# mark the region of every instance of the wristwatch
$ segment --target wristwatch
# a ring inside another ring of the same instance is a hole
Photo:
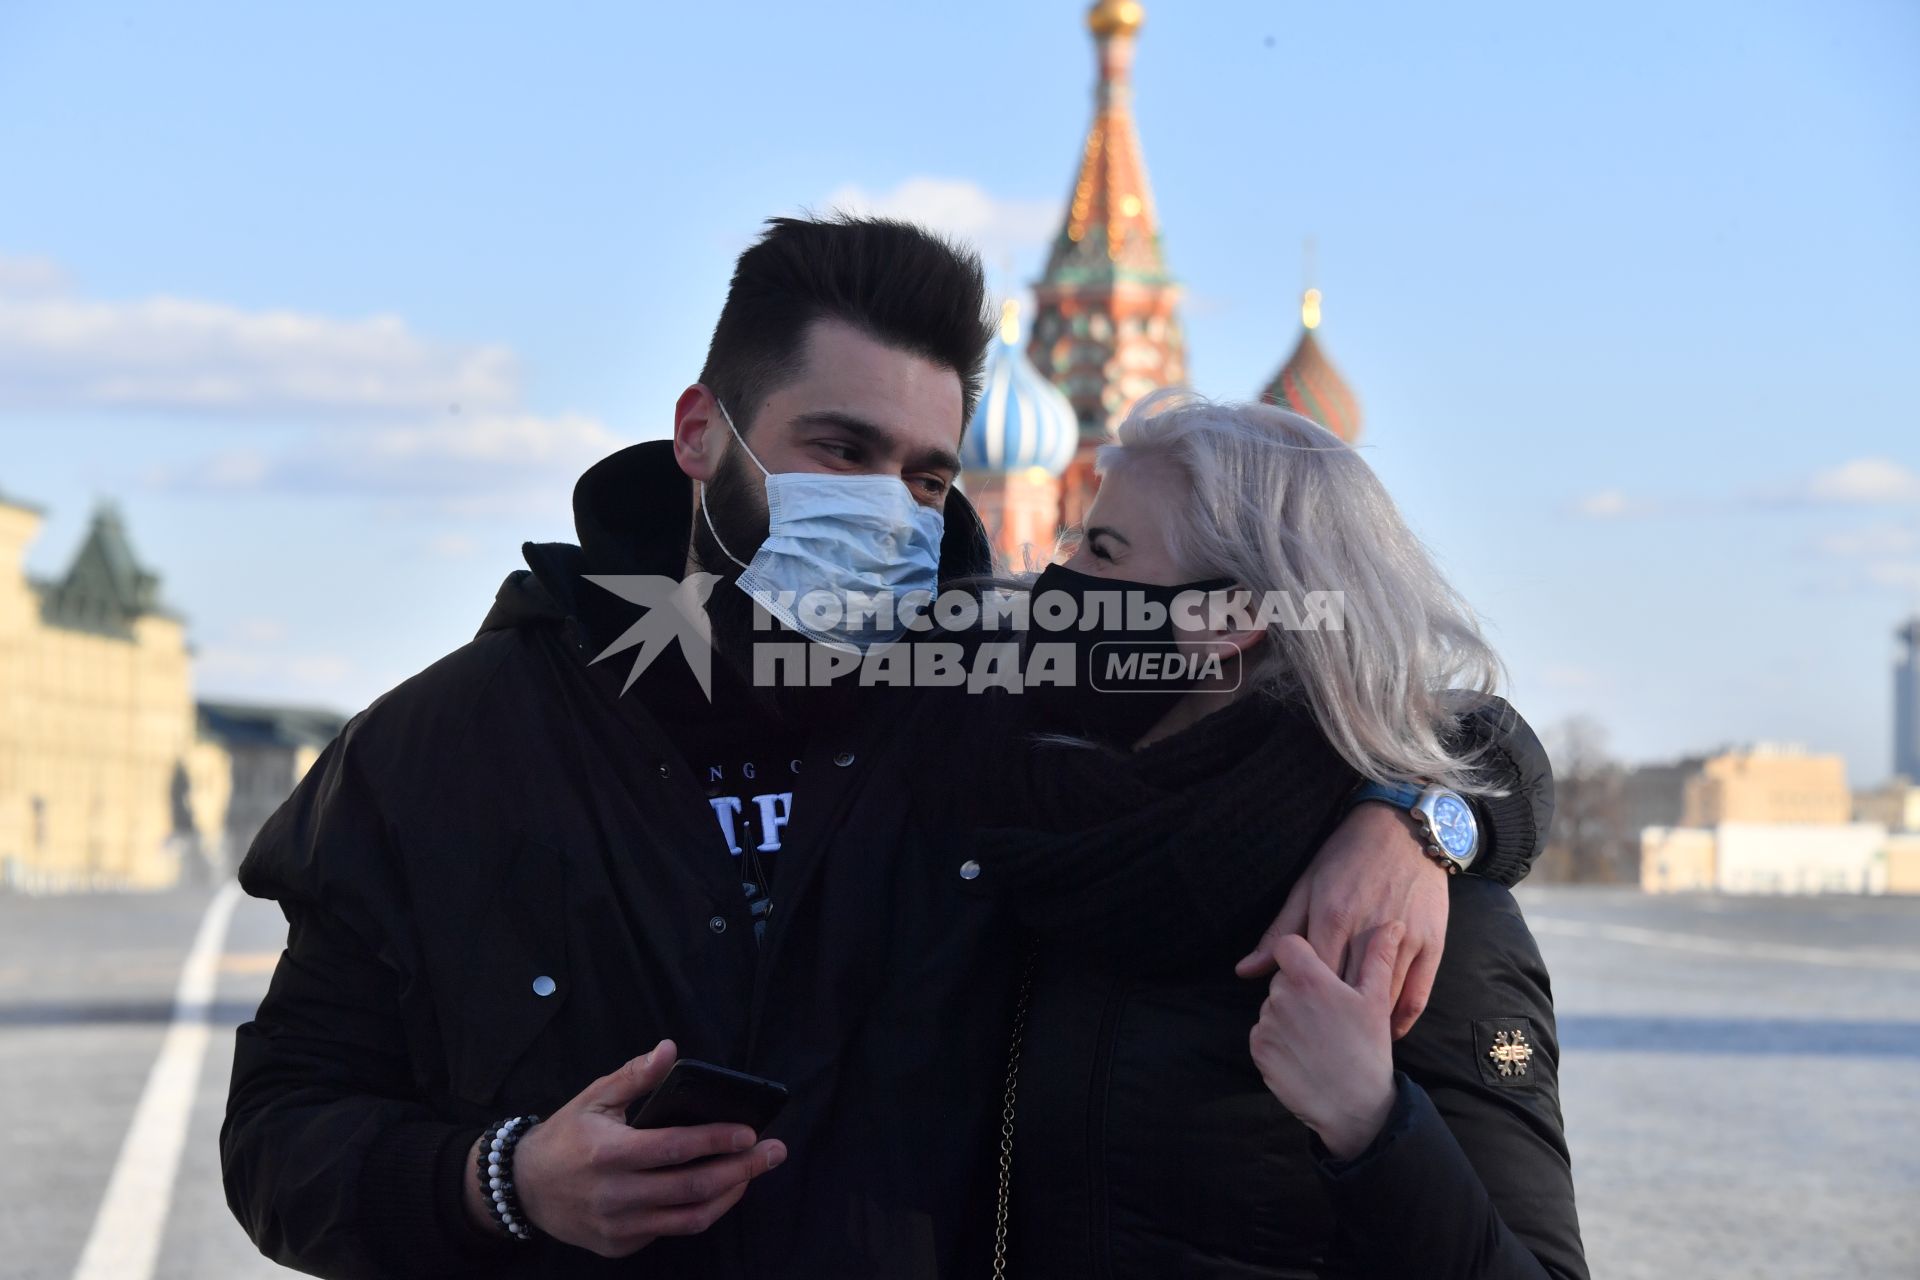
[[[1409,783],[1384,783],[1368,781],[1357,788],[1349,799],[1349,808],[1364,801],[1378,800],[1407,811],[1420,831],[1426,852],[1452,875],[1470,869],[1478,855],[1480,844],[1477,823],[1473,809],[1460,794],[1438,785],[1420,786]]]

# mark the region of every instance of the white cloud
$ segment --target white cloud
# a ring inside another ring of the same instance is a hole
[[[1863,458],[1853,460],[1815,474],[1807,484],[1803,497],[1814,502],[1859,505],[1920,503],[1920,474],[1903,464],[1887,458]]]
[[[420,463],[531,466],[568,465],[603,456],[621,443],[605,425],[590,417],[574,414],[551,418],[523,414],[436,423],[432,425],[383,428],[370,432],[366,445],[368,460],[375,466]]]
[[[1868,578],[1876,585],[1920,594],[1920,562],[1887,561],[1869,565],[1866,570]]]
[[[1900,556],[1920,549],[1920,528],[1892,523],[1883,523],[1818,537],[1815,548],[1828,555],[1845,558]]]
[[[1820,535],[1813,540],[1811,548],[1828,559],[1822,580],[1810,585],[1811,594],[1851,594],[1863,591],[1875,593],[1889,589],[1920,594],[1920,523],[1885,520],[1851,529]]]
[[[241,641],[248,644],[272,644],[282,642],[287,638],[287,627],[281,620],[264,617],[251,617],[238,620],[231,628],[232,633]]]
[[[532,488],[545,494],[628,442],[595,418],[576,414],[549,417],[524,413],[452,417],[445,422],[397,426],[349,425],[310,429],[292,448],[272,456],[249,450],[217,454],[148,474],[153,488],[176,491],[264,491],[298,493],[347,492],[370,495],[439,495],[451,502],[491,502]]]
[[[1033,254],[1045,249],[1061,225],[1062,204],[1055,200],[1009,199],[994,196],[975,182],[918,175],[904,180],[886,192],[872,192],[853,184],[843,185],[827,197],[827,206],[848,212],[902,218],[963,239],[976,246],[989,272],[1026,269]]]
[[[109,408],[292,414],[297,416],[444,411],[450,404],[481,412],[512,407],[519,397],[517,361],[506,347],[435,342],[416,334],[396,315],[344,319],[290,310],[251,310],[223,303],[167,296],[122,300],[91,299],[70,290],[56,265],[41,259],[0,257],[0,404],[38,409]]]
[[[1582,496],[1571,505],[1575,513],[1593,519],[1611,519],[1620,518],[1643,511],[1645,504],[1634,500],[1621,490],[1609,489]]]
[[[288,447],[243,446],[168,465],[146,476],[154,489],[207,492],[357,492],[378,495],[434,494],[441,503],[513,504],[524,494],[565,495],[577,472],[627,443],[594,417],[575,413],[542,416],[521,406],[517,360],[506,347],[438,342],[419,335],[396,315],[347,320],[284,309],[250,310],[215,302],[165,297],[108,302],[75,295],[54,264],[43,259],[0,256],[0,407],[141,409],[289,417],[310,422]]]
[[[26,294],[59,291],[66,287],[66,277],[56,263],[43,257],[0,254],[0,294]]]

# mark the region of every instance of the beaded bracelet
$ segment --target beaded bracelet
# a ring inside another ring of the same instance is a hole
[[[495,1219],[504,1230],[521,1242],[531,1242],[536,1231],[524,1215],[518,1200],[512,1172],[513,1151],[518,1142],[542,1117],[535,1115],[513,1117],[489,1126],[490,1139],[482,1148],[477,1162],[480,1185]]]

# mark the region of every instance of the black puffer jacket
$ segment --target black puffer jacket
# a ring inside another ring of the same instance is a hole
[[[1302,867],[1338,818],[1355,777],[1300,708],[1251,700],[1110,768],[1109,789],[1144,776],[1164,800],[1109,822],[1063,792],[1099,795],[1101,788],[1054,764],[1058,793],[1034,813],[1052,829],[986,831],[975,846],[982,873],[1038,939],[1019,1067],[1012,1146],[1011,1275],[1049,1280],[1373,1276],[1426,1280],[1586,1276],[1557,1094],[1557,1048],[1548,975],[1508,888],[1479,875],[1454,878],[1445,955],[1427,1012],[1396,1049],[1398,1104],[1377,1142],[1357,1161],[1337,1165],[1264,1086],[1247,1043],[1267,987],[1234,977],[1232,962],[1254,944],[1292,877],[1260,883],[1234,866]],[[1551,779],[1538,768],[1526,776],[1524,798],[1551,816]],[[1503,1073],[1495,1046],[1524,1043],[1532,1054]],[[1499,749],[1536,746],[1524,727],[1508,723]]]
[[[289,945],[255,1018],[239,1028],[221,1150],[229,1205],[263,1253],[289,1267],[342,1280],[411,1276],[903,1279],[970,1274],[955,1258],[980,1244],[986,1207],[978,1198],[1012,966],[992,905],[958,896],[959,876],[923,853],[908,780],[941,767],[940,725],[971,708],[876,701],[812,725],[804,756],[813,766],[782,870],[783,902],[758,950],[735,867],[702,790],[645,688],[622,695],[625,664],[591,661],[634,617],[613,594],[584,586],[580,574],[677,574],[692,513],[689,486],[664,442],[627,449],[590,470],[575,495],[583,546],[529,546],[535,573],[511,577],[480,636],[358,714],[256,840],[239,873],[247,892],[279,901],[290,924]],[[469,1147],[486,1122],[517,1113],[551,1114],[588,1083],[669,1035],[686,1054],[782,1080],[793,1100],[767,1133],[786,1141],[790,1157],[705,1235],[659,1240],[632,1257],[612,1261],[547,1239],[523,1246],[469,1225],[461,1203]],[[949,510],[945,565],[955,574],[979,572],[977,523],[959,499]]]

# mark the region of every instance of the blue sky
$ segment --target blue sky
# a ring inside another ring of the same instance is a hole
[[[524,539],[568,537],[570,478],[598,455],[665,431],[674,397],[696,374],[732,259],[766,215],[845,202],[926,217],[979,240],[1001,288],[1018,291],[1036,272],[1068,187],[1090,106],[1092,54],[1079,3],[323,6],[34,4],[0,8],[0,490],[49,508],[32,570],[63,568],[96,498],[113,497],[192,628],[205,693],[356,707],[469,637]],[[1171,266],[1183,282],[1195,385],[1229,398],[1257,391],[1294,341],[1303,240],[1315,238],[1326,346],[1363,398],[1368,456],[1487,623],[1536,726],[1591,714],[1629,760],[1762,738],[1842,752],[1863,783],[1888,771],[1891,628],[1920,602],[1920,165],[1920,7],[1896,2],[1428,6],[1157,2],[1150,4],[1136,69],[1137,116]]]

